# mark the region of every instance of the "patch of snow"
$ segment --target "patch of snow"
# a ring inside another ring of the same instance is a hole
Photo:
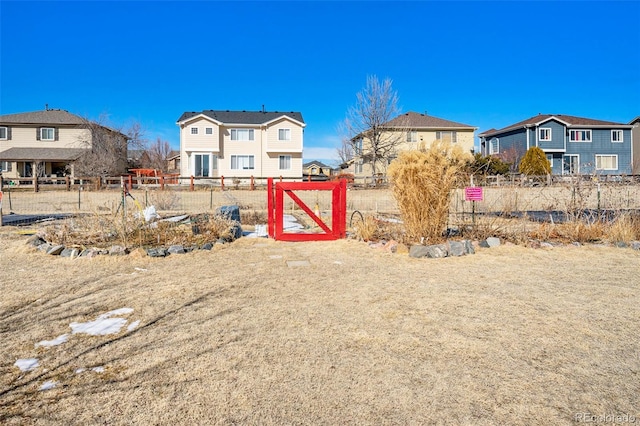
[[[93,335],[105,335],[118,333],[122,327],[126,324],[127,320],[123,318],[98,318],[97,320],[84,323],[71,323],[70,326],[73,334],[82,333]]]
[[[137,267],[133,268],[137,271],[139,271],[144,272],[148,270],[146,269]]]
[[[102,319],[109,318],[113,316],[119,316],[131,313],[134,310],[131,308],[121,308],[119,309],[113,310],[99,316],[98,319]]]
[[[58,382],[51,380],[44,382],[42,386],[41,386],[39,390],[42,391],[50,390],[51,389],[55,388]]]
[[[283,215],[283,230],[296,230],[305,229],[302,225],[298,223],[296,218],[292,215],[285,215],[287,214]]]
[[[50,341],[41,341],[35,344],[35,347],[44,346],[42,347],[47,347],[56,346],[61,344],[67,342],[69,335],[67,334],[63,334]]]
[[[96,366],[98,367],[93,367],[91,370],[94,372],[99,373],[103,373],[105,369],[104,368],[103,366]]]
[[[127,327],[127,331],[131,331],[137,328],[140,323],[140,320],[138,320],[133,322]]]
[[[341,261],[337,261],[337,260],[333,262],[335,264],[340,265],[343,263]]]
[[[75,374],[80,374],[86,371],[86,369],[84,368],[79,368],[75,370]]]
[[[34,358],[30,358],[26,359],[19,359],[13,364],[16,366],[23,372],[30,371],[38,367],[39,365],[38,359]]]

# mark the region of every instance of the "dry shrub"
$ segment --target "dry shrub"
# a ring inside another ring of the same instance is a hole
[[[380,233],[378,229],[378,224],[376,220],[373,216],[367,215],[361,220],[359,220],[352,224],[352,228],[353,232],[357,239],[365,241],[371,241],[375,239]]]
[[[150,197],[150,204],[155,206],[157,210],[170,211],[176,209],[178,205],[179,198],[175,191],[171,191],[159,190],[152,193]]]
[[[133,212],[124,215],[89,215],[72,218],[46,226],[41,232],[42,236],[45,240],[54,244],[60,244],[70,247],[98,247],[105,248],[115,244],[144,247],[151,246],[179,244],[184,245],[199,245],[208,242],[213,242],[220,238],[228,239],[231,235],[235,222],[223,217],[205,214],[193,216],[186,222],[179,223],[164,221],[147,223],[137,214]]]
[[[609,225],[606,234],[608,240],[612,242],[623,242],[628,243],[631,241],[640,239],[640,215],[625,214],[621,214]]]
[[[401,152],[396,160],[389,165],[388,174],[393,185],[392,190],[399,207],[406,228],[407,238],[417,241],[423,240],[434,242],[442,239],[446,226],[448,218],[451,193],[463,176],[464,169],[471,156],[459,147],[437,141],[428,148],[422,147],[418,150]]]
[[[536,239],[546,241],[556,240],[566,242],[578,242],[582,243],[597,242],[602,240],[606,231],[605,225],[599,221],[590,222],[582,219],[578,219],[570,221],[556,224],[550,223],[543,223],[537,228],[530,232],[530,237]]]
[[[242,225],[248,225],[265,224],[268,222],[267,211],[247,210],[241,210],[241,221]]]

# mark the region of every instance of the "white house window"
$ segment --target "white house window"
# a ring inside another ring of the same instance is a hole
[[[591,142],[591,130],[570,130],[570,141],[573,142]]]
[[[213,133],[213,128],[209,127],[206,127],[205,130],[205,134],[208,135],[212,135]]]
[[[499,140],[498,138],[494,138],[490,140],[489,154],[491,155],[495,154],[499,154]]]
[[[596,166],[596,170],[618,170],[618,155],[601,155],[595,154]]]
[[[363,172],[363,161],[364,160],[360,159],[358,161],[354,163],[354,173],[358,174]]]
[[[236,170],[254,170],[254,155],[231,155],[231,169]]]
[[[192,157],[194,157],[194,176],[199,177],[210,177],[210,154],[196,154]]]
[[[539,140],[542,141],[551,141],[552,139],[552,129],[550,128],[540,128],[539,131]]]
[[[8,138],[8,128],[6,127],[0,127],[0,140],[7,140]]]
[[[453,144],[457,143],[457,132],[455,131],[436,131],[436,139],[446,143],[450,143]]]
[[[406,141],[409,142],[417,142],[417,131],[408,131],[407,133],[407,137]]]
[[[291,168],[291,156],[289,155],[283,155],[279,156],[279,169],[282,170],[290,170]]]
[[[254,139],[254,130],[252,129],[231,129],[231,140],[236,141],[253,141]]]
[[[611,142],[614,143],[622,143],[624,142],[623,135],[623,131],[621,130],[611,130]]]
[[[191,134],[193,135],[197,135],[198,133],[198,128],[196,127],[191,127]]]
[[[358,139],[357,139],[353,142],[353,146],[355,154],[358,155],[362,154],[363,146],[363,142],[361,138]]]
[[[579,155],[575,154],[567,154],[563,156],[563,167],[562,174],[579,174]]]
[[[287,141],[291,140],[291,130],[289,129],[279,129],[278,132],[278,140],[281,141]]]
[[[53,128],[41,128],[40,131],[40,139],[42,140],[53,141],[55,138],[55,129]]]
[[[12,171],[12,162],[8,161],[1,161],[0,164],[0,172],[8,172]]]

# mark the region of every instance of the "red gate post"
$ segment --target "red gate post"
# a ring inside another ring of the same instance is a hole
[[[268,234],[270,238],[275,238],[275,220],[273,188],[273,178],[268,178],[267,183],[267,192],[268,198],[267,202],[268,216]]]

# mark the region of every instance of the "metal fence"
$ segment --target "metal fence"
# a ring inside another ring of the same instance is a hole
[[[119,183],[103,181],[99,184],[92,180],[86,179],[62,183],[40,184],[36,193],[33,187],[22,185],[3,185],[2,212],[6,215],[11,213],[22,214],[52,214],[107,213],[116,211],[124,201],[126,208],[138,208],[153,205],[159,212],[195,214],[214,210],[223,205],[235,204],[246,210],[267,211],[266,181],[256,180],[221,186],[219,180],[199,180],[180,184],[135,182],[126,197]],[[474,203],[465,200],[463,187],[452,193],[450,213],[454,215],[467,215],[471,213],[549,211],[585,209],[600,210],[640,210],[640,184],[631,181],[609,182],[578,179],[539,186],[508,185],[503,182],[499,185],[488,185],[483,187],[483,200]],[[352,183],[347,190],[347,214],[357,211],[374,214],[399,214],[399,209],[391,190],[385,186],[376,189]],[[331,194],[324,191],[301,191],[298,195],[308,206],[317,206],[320,211],[331,211]],[[292,200],[285,199],[285,209],[294,212],[298,209]]]

